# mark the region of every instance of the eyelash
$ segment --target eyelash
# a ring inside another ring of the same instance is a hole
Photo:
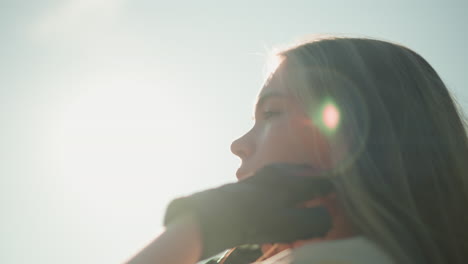
[[[273,117],[277,116],[282,113],[279,111],[263,111],[262,114],[262,118],[265,120],[267,120]]]

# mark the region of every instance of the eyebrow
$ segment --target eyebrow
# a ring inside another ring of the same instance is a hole
[[[274,97],[285,97],[286,95],[280,92],[274,91],[270,92],[267,92],[263,94],[260,95],[258,101],[257,99],[257,103],[255,105],[255,111],[253,112],[257,112],[257,110],[264,104],[267,99]]]

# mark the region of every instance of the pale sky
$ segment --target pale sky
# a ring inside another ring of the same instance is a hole
[[[362,1],[256,1],[250,0],[214,1],[84,0],[0,1],[0,211],[0,263],[90,263],[121,263],[161,232],[164,208],[172,198],[236,180],[234,175],[240,161],[228,150],[232,141],[250,129],[253,104],[262,82],[266,55],[270,49],[291,43],[309,34],[330,33],[374,37],[406,45],[426,58],[441,76],[464,109],[468,109],[468,91],[466,87],[468,5],[466,1],[411,1],[405,0],[383,1],[370,0]]]

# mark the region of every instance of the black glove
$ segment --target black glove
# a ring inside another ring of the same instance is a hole
[[[310,177],[315,174],[310,167],[304,165],[274,164],[263,168],[251,177],[236,183],[227,184],[222,186],[197,193],[190,196],[176,199],[171,202],[167,209],[163,225],[168,225],[178,218],[186,214],[193,214],[199,222],[203,241],[203,248],[202,259],[209,257],[226,249],[245,244],[280,243],[287,243],[299,240],[325,236],[331,227],[331,218],[327,211],[324,207],[307,208],[297,208],[298,204],[316,197],[325,195],[332,190],[332,184],[328,179],[321,177]]]

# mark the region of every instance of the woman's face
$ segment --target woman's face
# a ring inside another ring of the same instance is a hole
[[[274,74],[269,82],[263,87],[258,98],[255,110],[255,124],[247,133],[232,143],[231,150],[234,154],[240,157],[242,163],[236,174],[238,179],[242,180],[253,175],[255,171],[267,165],[278,162],[285,163],[290,163],[307,164],[318,169],[329,169],[333,165],[328,157],[329,148],[325,137],[320,131],[318,127],[312,122],[304,108],[297,99],[283,85],[279,85],[280,83]]]
[[[273,76],[270,81],[261,90],[255,111],[255,124],[247,133],[232,143],[231,148],[232,152],[241,158],[242,163],[236,174],[239,181],[251,176],[259,169],[273,163],[286,163],[307,164],[319,170],[331,169],[335,165],[329,155],[330,149],[327,143],[327,138],[321,133],[319,128],[310,118],[301,103]],[[300,207],[311,207],[322,205],[326,207],[333,218],[332,229],[325,237],[298,241],[288,244],[276,244],[275,254],[287,248],[299,247],[305,243],[309,243],[342,238],[350,236],[354,234],[353,228],[337,202],[335,194],[331,193],[325,197],[319,197],[298,205]],[[338,148],[339,157],[334,160],[341,160],[346,153],[344,145],[335,144],[335,148]],[[271,249],[272,244],[262,244],[262,250],[264,254]],[[292,88],[294,84],[289,87]]]

